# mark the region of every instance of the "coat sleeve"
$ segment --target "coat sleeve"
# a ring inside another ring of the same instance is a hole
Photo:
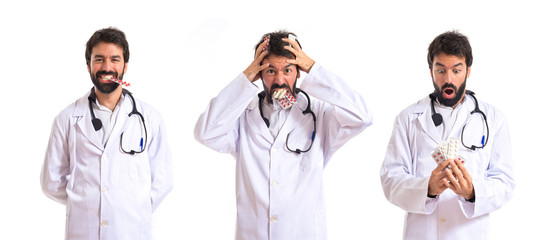
[[[157,116],[148,119],[155,119],[159,122],[150,125],[156,127],[151,130],[151,139],[147,151],[151,174],[151,199],[152,211],[155,211],[156,209],[172,189],[173,187],[172,158],[168,142],[165,126],[161,117],[157,112],[155,112]]]
[[[513,165],[510,138],[507,121],[503,114],[495,110],[494,116],[486,116],[490,119],[496,119],[496,124],[491,127],[490,134],[494,132],[489,141],[492,141],[492,149],[488,166],[485,172],[485,176],[473,176],[473,182],[476,199],[474,204],[465,202],[463,198],[460,204],[466,217],[473,218],[490,213],[500,208],[509,201],[512,197],[515,186],[515,181],[513,175]]]
[[[322,131],[325,131],[324,140],[327,144],[325,150],[325,156],[330,156],[350,139],[358,134],[372,124],[372,115],[361,95],[350,87],[343,79],[316,63],[315,63],[311,70],[302,83],[300,87],[310,95],[326,103],[331,107],[321,110],[325,112],[315,114],[320,114],[323,119]]]
[[[66,204],[67,198],[66,186],[70,177],[70,163],[68,145],[68,132],[69,126],[68,119],[64,118],[62,113],[57,116],[52,125],[51,132],[41,172],[41,185],[43,193],[48,197],[62,204]]]
[[[414,175],[414,159],[412,159],[412,151],[410,148],[411,145],[408,137],[409,117],[407,113],[403,112],[396,118],[392,134],[387,149],[384,161],[381,168],[380,173],[381,182],[385,196],[390,202],[408,212],[422,214],[428,214],[433,213],[437,199],[428,198],[427,196],[429,177],[419,177]]]
[[[256,95],[258,87],[251,83],[242,72],[241,74],[220,92],[217,97],[213,98],[207,107],[205,112],[201,114],[195,126],[194,132],[196,140],[210,148],[222,153],[229,153],[234,154],[236,151],[236,143],[238,136],[238,120],[248,105]]]

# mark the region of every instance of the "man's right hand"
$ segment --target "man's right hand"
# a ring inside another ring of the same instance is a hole
[[[254,61],[250,64],[248,68],[243,71],[243,72],[250,82],[254,82],[260,78],[260,72],[269,66],[267,63],[263,65],[260,64],[268,53],[268,51],[262,51],[262,50],[268,43],[269,42],[265,41],[261,44],[260,44],[256,50]]]
[[[448,182],[447,176],[444,170],[450,163],[451,159],[441,162],[432,172],[429,181],[428,191],[428,195],[437,196],[435,195],[440,195],[443,191],[447,189],[446,183]]]

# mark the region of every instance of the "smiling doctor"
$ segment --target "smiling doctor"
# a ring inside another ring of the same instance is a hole
[[[123,32],[115,28],[97,30],[87,42],[85,55],[87,67],[94,87],[83,96],[63,110],[54,120],[41,174],[42,191],[50,198],[66,206],[66,239],[75,240],[115,239],[120,240],[151,239],[151,215],[172,188],[171,156],[162,119],[159,113],[150,106],[134,98],[121,84],[128,85],[122,79],[127,69],[129,57],[128,43]]]
[[[382,186],[386,197],[389,201],[407,212],[404,230],[404,239],[433,240],[489,240],[489,214],[500,208],[511,199],[515,185],[513,176],[512,157],[509,132],[505,116],[491,105],[478,101],[474,93],[466,90],[466,82],[470,74],[473,59],[470,45],[467,37],[457,32],[445,32],[434,39],[428,49],[428,63],[435,91],[403,111],[396,117],[394,128],[380,172]],[[438,153],[451,157],[439,158]],[[441,162],[436,163],[434,157]]]

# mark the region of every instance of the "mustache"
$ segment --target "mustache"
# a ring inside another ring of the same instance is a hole
[[[443,90],[447,88],[451,88],[456,92],[457,92],[457,88],[454,84],[450,83],[447,83],[445,84],[441,87],[442,88],[437,91],[442,92],[443,92]]]

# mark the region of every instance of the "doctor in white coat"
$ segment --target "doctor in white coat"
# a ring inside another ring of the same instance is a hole
[[[217,97],[212,99],[206,110],[199,118],[195,127],[195,136],[198,141],[219,152],[232,154],[236,160],[236,190],[237,216],[236,239],[271,240],[281,240],[298,239],[303,240],[326,239],[322,172],[334,152],[350,139],[371,124],[372,118],[361,96],[337,76],[316,63],[303,52],[297,40],[288,39],[296,35],[283,31],[264,34],[264,41],[260,41],[256,46],[255,59],[249,67],[219,93]],[[289,91],[297,101],[291,107],[284,109],[277,100],[272,100],[277,90]],[[308,73],[300,86],[303,92],[297,94],[296,82],[301,70]],[[258,88],[253,82],[261,78],[265,91],[258,95]]]
[[[75,240],[115,239],[122,240],[151,239],[151,215],[172,188],[171,156],[163,123],[160,114],[150,106],[136,99],[118,83],[110,80],[118,79],[122,81],[129,57],[128,45],[124,33],[117,29],[109,28],[96,31],[87,43],[86,58],[89,72],[95,87],[65,109],[55,118],[41,174],[41,181],[43,192],[52,199],[66,205],[66,239]]]
[[[406,211],[404,231],[404,239],[433,240],[489,240],[489,214],[501,207],[511,199],[515,185],[513,173],[510,139],[506,118],[502,113],[490,105],[477,100],[472,92],[465,91],[466,81],[471,71],[472,55],[470,44],[465,36],[457,32],[447,32],[436,37],[430,45],[428,55],[428,62],[435,89],[435,92],[407,108],[396,117],[394,128],[380,173],[382,186],[386,197],[390,202]],[[464,163],[456,159],[447,159],[437,165],[431,153],[443,142],[451,139],[459,139],[459,156],[464,159]]]

